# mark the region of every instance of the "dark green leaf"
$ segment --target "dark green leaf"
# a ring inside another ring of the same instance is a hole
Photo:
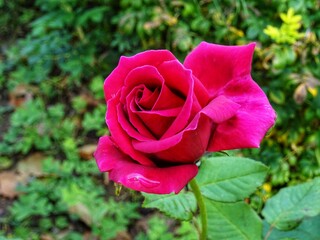
[[[188,220],[192,218],[193,214],[196,210],[196,201],[193,193],[189,192],[186,193],[182,192],[179,194],[174,194],[162,195],[150,194],[142,193],[145,198],[143,203],[143,207],[150,208],[156,208],[163,212],[169,216],[177,219],[184,220]]]
[[[257,240],[261,239],[262,231],[262,224],[261,220],[257,215],[250,207],[250,206],[243,202],[231,203],[222,203],[213,201],[205,198],[205,203],[207,208],[208,220],[208,239],[212,239],[245,240]]]
[[[228,202],[233,202],[241,200],[247,197],[255,191],[255,189],[263,183],[268,168],[263,164],[253,160],[244,158],[234,157],[218,157],[214,158],[209,158],[204,160],[201,165],[197,176],[197,180],[203,195],[215,201]]]
[[[266,218],[267,222],[281,230],[286,230],[291,229],[296,226],[303,218],[308,217],[313,217],[320,214],[320,178],[317,178],[312,181],[292,187],[288,187],[283,189],[277,194],[269,200],[267,202],[265,207],[262,212],[263,216]]]
[[[320,216],[304,219],[301,224],[296,228],[291,231],[281,231],[271,227],[267,222],[264,222],[263,226],[263,230],[265,238],[263,239],[268,240],[282,240],[286,239],[305,240],[319,240],[320,238]]]

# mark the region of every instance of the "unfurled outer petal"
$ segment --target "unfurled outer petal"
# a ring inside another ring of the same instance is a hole
[[[211,96],[215,96],[217,91],[224,87],[232,79],[250,74],[251,68],[252,56],[254,51],[255,43],[253,43],[243,46],[225,46],[202,42],[187,56],[184,62],[185,67],[192,70],[193,75],[197,77],[207,89]]]
[[[223,90],[218,94],[238,104],[240,107],[234,117],[217,125],[208,147],[207,151],[217,151],[241,148],[254,148],[259,147],[261,141],[267,132],[273,125],[276,119],[276,115],[266,96],[260,87],[249,76],[241,78],[236,79],[227,84]]]
[[[100,172],[109,171],[109,175],[110,179],[127,187],[135,190],[149,193],[160,194],[179,193],[192,178],[196,176],[198,169],[195,164],[187,164],[179,166],[160,168],[141,165],[132,161],[130,157],[126,155],[117,148],[112,141],[111,137],[105,136],[100,138],[96,152],[94,153]]]
[[[105,78],[104,87],[105,98],[107,102],[112,97],[124,86],[124,82],[129,72],[134,69],[145,65],[149,65],[157,67],[157,66],[165,61],[175,60],[176,59],[173,54],[169,51],[165,50],[150,50],[135,55],[131,57],[121,57],[118,65],[106,79]]]
[[[191,69],[193,73],[202,83],[208,89],[209,95],[213,98],[217,98],[223,96],[225,101],[226,99],[233,102],[239,106],[235,115],[231,118],[225,121],[218,122],[208,147],[207,151],[216,151],[241,148],[259,147],[261,141],[268,130],[275,122],[276,115],[263,91],[252,79],[250,74],[252,57],[254,50],[255,42],[244,46],[224,46],[203,42],[188,55],[184,63],[186,67]],[[225,109],[222,114],[228,114],[228,109]],[[213,112],[209,114],[216,114]]]

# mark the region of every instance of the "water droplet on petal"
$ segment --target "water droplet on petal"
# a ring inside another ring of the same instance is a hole
[[[140,174],[134,173],[127,175],[127,180],[135,184],[140,184],[145,187],[148,188],[152,188],[156,187],[160,185],[160,182],[158,181],[152,180],[147,178]]]

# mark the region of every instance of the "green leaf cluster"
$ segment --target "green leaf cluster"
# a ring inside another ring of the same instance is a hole
[[[77,233],[76,228],[82,222],[92,229],[92,236],[108,239],[114,238],[118,233],[126,230],[131,221],[140,217],[137,211],[138,203],[125,201],[119,202],[111,198],[105,200],[106,190],[92,178],[92,174],[96,174],[96,167],[94,162],[85,162],[75,158],[60,163],[51,158],[45,160],[43,168],[45,179],[35,179],[28,184],[19,186],[18,191],[24,194],[10,207],[10,216],[8,220],[11,225],[15,227],[14,236],[24,238],[29,232],[33,232],[38,236],[32,239],[40,239],[41,234],[51,231],[66,231],[70,236]]]
[[[280,17],[283,22],[283,23],[280,28],[277,28],[273,26],[269,25],[264,29],[264,33],[271,37],[274,40],[278,43],[285,43],[292,44],[296,42],[299,39],[304,36],[304,34],[297,31],[301,28],[301,23],[302,16],[300,15],[295,15],[294,13],[294,9],[290,7],[288,11],[285,15],[285,13],[280,13]]]
[[[267,200],[262,212],[263,220],[257,213],[248,203],[250,195],[254,193],[258,187],[262,184],[267,173],[268,168],[260,163],[249,159],[236,157],[212,157],[203,159],[196,180],[202,196],[205,211],[208,231],[207,239],[233,239],[237,240],[242,239],[250,240],[257,239],[284,239],[293,235],[296,239],[302,239],[306,236],[311,239],[316,239],[320,237],[317,226],[319,226],[320,204],[320,179],[318,178],[306,183],[282,189],[279,193]],[[167,215],[184,221],[192,219],[192,215],[196,214],[195,206],[196,200],[191,191],[185,191],[176,195],[172,194],[164,196],[158,195],[144,194],[145,199],[144,203],[144,207],[156,208],[163,212]],[[310,230],[306,234],[304,227]]]
[[[267,172],[267,167],[260,163],[246,158],[230,157],[203,158],[196,180],[199,186],[200,191],[204,199],[204,203],[207,214],[208,234],[208,239],[260,239],[262,232],[262,222],[252,208],[244,202],[244,199],[250,196],[263,182]],[[196,201],[192,192],[187,191],[177,195],[157,196],[148,194],[144,194],[145,198],[144,207],[154,207],[172,217],[183,220],[190,220],[192,216],[196,213],[195,209]]]
[[[265,217],[264,228],[265,239],[283,239],[293,237],[296,239],[316,239],[320,238],[319,225],[320,227],[320,178],[315,178],[314,180],[295,186],[285,188],[279,191],[280,192],[266,202],[266,204],[261,214]]]

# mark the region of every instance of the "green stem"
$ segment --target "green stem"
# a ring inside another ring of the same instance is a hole
[[[200,191],[200,189],[194,177],[189,183],[192,190],[195,196],[199,209],[200,213],[201,225],[202,230],[200,234],[200,240],[206,240],[207,238],[207,225],[208,227],[207,220],[207,216],[206,207],[204,203],[204,200]]]

